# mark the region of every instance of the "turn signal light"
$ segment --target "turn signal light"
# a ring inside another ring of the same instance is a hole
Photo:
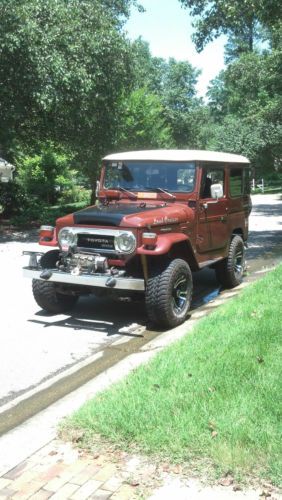
[[[51,241],[53,238],[54,231],[54,227],[52,226],[47,226],[43,225],[45,226],[41,226],[39,232],[39,236],[41,241]]]
[[[144,246],[151,248],[155,248],[157,241],[157,234],[155,233],[144,232],[142,236],[142,241]]]

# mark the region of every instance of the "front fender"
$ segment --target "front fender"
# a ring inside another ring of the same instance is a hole
[[[167,233],[165,234],[158,235],[157,243],[155,249],[148,249],[143,245],[137,248],[136,253],[140,255],[163,255],[168,253],[174,244],[182,242],[188,241],[188,236],[182,233]]]

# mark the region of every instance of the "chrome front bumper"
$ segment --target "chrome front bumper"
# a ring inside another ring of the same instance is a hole
[[[43,270],[36,270],[29,267],[23,267],[23,273],[24,277],[46,281],[61,283],[84,286],[95,287],[118,289],[122,290],[145,291],[145,283],[143,279],[112,276],[101,274],[86,275],[88,274],[74,275],[56,270],[51,270],[51,276],[47,279],[40,278]],[[109,278],[113,278],[112,284],[109,286]]]

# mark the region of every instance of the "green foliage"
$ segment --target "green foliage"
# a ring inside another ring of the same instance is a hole
[[[221,72],[211,83],[208,92],[210,116],[206,115],[208,121],[205,128],[207,133],[200,137],[201,142],[206,144],[208,148],[244,154],[249,157],[253,165],[265,175],[272,171],[281,172],[282,142],[282,121],[281,78],[282,56],[281,46],[282,22],[282,4],[274,0],[213,0],[180,0],[183,6],[189,8],[194,19],[196,31],[194,37],[197,50],[201,51],[207,43],[223,34],[229,36],[225,50],[226,62],[229,63],[226,70]],[[262,51],[261,44],[267,40],[267,48]]]
[[[1,30],[0,45],[0,154],[11,162],[19,165],[18,181],[26,193],[50,202],[86,199],[88,195],[76,186],[71,158],[76,158],[75,171],[86,178],[94,191],[101,157],[112,150],[158,147],[203,148],[210,147],[248,153],[254,164],[278,171],[281,160],[281,41],[282,37],[281,6],[274,0],[219,0],[180,0],[184,7],[188,7],[196,20],[196,43],[199,50],[210,40],[224,33],[228,36],[227,56],[230,63],[226,71],[215,79],[209,91],[210,102],[207,107],[196,95],[196,85],[199,72],[186,61],[166,60],[151,55],[148,43],[140,38],[132,43],[127,39],[124,24],[132,6],[141,9],[137,0],[5,0],[0,3]],[[270,43],[264,53],[256,52],[254,43],[258,38],[260,42],[266,39]],[[48,144],[56,144],[56,153],[48,150]]]
[[[165,116],[172,130],[173,138],[175,143],[178,148],[193,147],[197,141],[197,136],[194,125],[195,119],[200,106],[200,102],[196,97],[196,84],[199,71],[192,67],[191,63],[184,61],[180,61],[170,58],[166,65],[163,79],[162,100],[165,110]]]
[[[210,100],[210,109],[216,124],[213,129],[214,133],[210,140],[210,147],[227,151],[242,153],[249,157],[253,164],[265,172],[281,169],[282,145],[281,83],[280,72],[282,61],[282,50],[275,49],[262,55],[254,53],[245,54],[227,67],[226,71],[221,73],[217,79],[213,81],[208,93]]]
[[[133,74],[134,78],[133,84],[135,89],[147,88],[150,93],[154,93],[161,98],[164,86],[164,80],[167,69],[167,61],[162,58],[152,56],[150,50],[149,43],[143,40],[140,37],[133,42],[131,47],[132,53]]]
[[[90,177],[96,178],[95,168],[97,160],[110,148],[116,133],[118,103],[121,95],[130,84],[129,43],[122,34],[120,16],[128,15],[128,9],[132,2],[128,0],[73,0],[69,2],[62,0],[6,0],[0,3],[1,30],[0,47],[0,141],[4,155],[15,138],[22,143],[33,146],[39,141],[49,139],[72,148],[74,152],[80,154],[81,165]]]
[[[88,205],[90,204],[91,196],[91,191],[90,189],[86,189],[83,187],[79,185],[74,185],[67,189],[64,188],[60,193],[58,199],[58,203],[62,205],[64,205],[70,203],[85,203],[83,204]]]
[[[281,108],[278,101],[281,96],[282,87],[280,75],[279,76],[282,62],[282,50],[275,50],[270,53],[259,55],[254,53],[245,55],[228,67],[225,73],[225,86],[228,98],[229,112],[234,113],[239,113],[244,116],[255,115],[262,117],[272,109],[272,114],[281,117]],[[272,108],[277,106],[276,111]]]
[[[259,154],[264,145],[263,129],[258,124],[249,122],[232,115],[228,115],[224,119],[221,124],[214,127],[214,132],[213,137],[210,139],[209,146],[212,149],[246,155],[252,162],[260,160]]]
[[[55,226],[56,219],[63,216],[85,207],[89,203],[82,202],[67,204],[63,204],[52,206],[47,206],[42,203],[38,202],[39,203],[31,203],[18,213],[10,218],[10,223],[16,226],[24,227],[28,227],[32,226],[37,227],[43,224],[51,225]]]
[[[237,41],[238,46],[242,50],[252,51],[254,48],[254,42],[257,35],[259,25],[266,26],[271,32],[282,18],[282,8],[281,3],[274,0],[235,0],[180,0],[183,6],[189,8],[191,13],[195,18],[195,24],[196,32],[194,36],[194,40],[198,51],[202,50],[206,44],[222,34],[230,35],[233,39],[233,43]]]
[[[53,204],[58,198],[61,190],[70,189],[75,185],[75,181],[76,171],[70,168],[74,157],[51,143],[47,143],[42,145],[38,154],[22,156],[18,159],[17,181],[29,197],[33,197],[43,203],[48,203]]]
[[[21,210],[23,210],[27,207],[29,202],[28,197],[20,185],[16,182],[11,182],[5,183],[0,183],[0,214],[4,216],[10,216],[17,213]]]
[[[199,143],[202,144],[200,129],[201,129],[201,117],[204,111],[200,101],[196,96],[196,84],[199,73],[188,61],[177,61],[171,57],[168,61],[161,58],[152,57],[150,51],[148,43],[139,38],[132,45],[135,81],[135,85],[138,89],[146,88],[148,93],[156,95],[161,102],[166,125],[170,126],[172,141],[175,146],[180,148],[185,147],[196,147]]]
[[[161,102],[161,99],[157,96],[148,92],[146,88],[142,88],[132,92],[126,100],[125,98],[122,102],[120,117],[121,121],[119,129],[120,136],[117,143],[119,148],[123,150],[168,148],[173,146],[173,142],[170,129],[164,117],[164,109]]]
[[[227,90],[225,84],[225,71],[222,70],[213,81],[212,79],[208,88],[207,95],[209,100],[208,103],[212,116],[216,121],[220,121],[228,112],[228,105]]]

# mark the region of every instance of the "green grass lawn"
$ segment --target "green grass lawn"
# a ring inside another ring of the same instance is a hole
[[[123,381],[87,403],[63,424],[65,435],[76,429],[84,429],[83,445],[91,447],[91,442],[98,434],[123,447],[131,448],[176,462],[182,462],[201,469],[208,463],[210,472],[218,474],[230,471],[240,479],[250,474],[270,479],[276,484],[281,484],[282,460],[281,409],[281,365],[282,265],[263,278],[243,290],[241,294],[198,323],[193,332],[160,353],[149,363],[139,368]]]

